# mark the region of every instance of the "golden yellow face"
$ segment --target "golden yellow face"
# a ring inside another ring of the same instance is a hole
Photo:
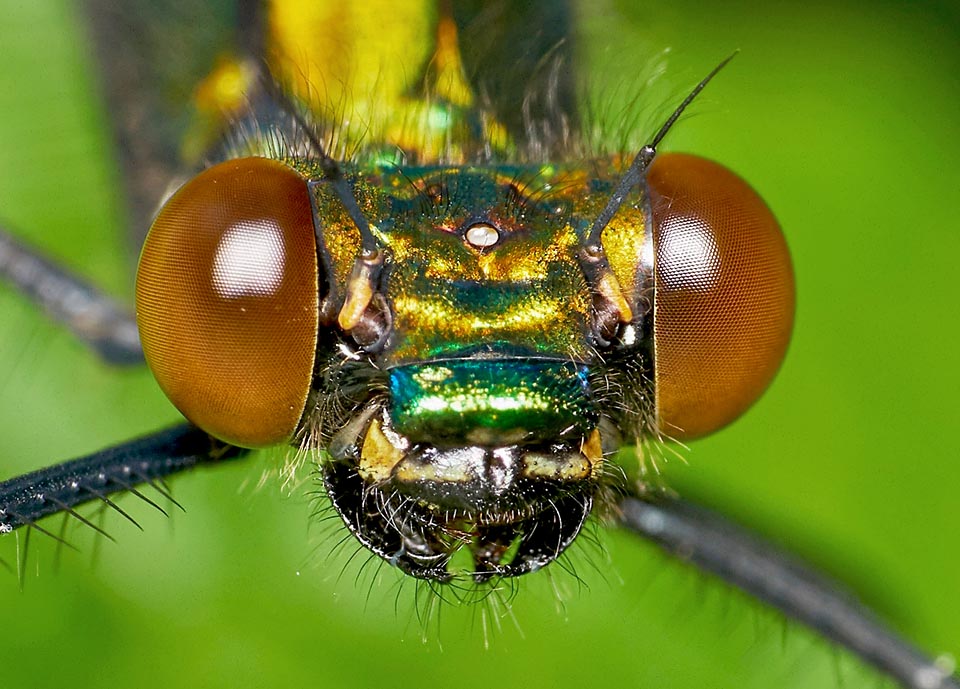
[[[481,171],[443,170],[416,180],[417,196],[390,199],[390,227],[381,226],[380,236],[393,261],[388,280],[394,316],[395,341],[385,362],[389,365],[457,356],[457,352],[484,346],[503,347],[551,357],[561,356],[580,361],[588,357],[589,290],[576,259],[580,239],[569,218],[532,205],[504,175]]]

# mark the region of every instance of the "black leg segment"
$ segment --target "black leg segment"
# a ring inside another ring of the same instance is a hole
[[[22,526],[35,526],[38,520],[55,513],[67,512],[87,523],[73,508],[87,502],[99,500],[125,514],[110,501],[109,496],[116,493],[131,492],[152,503],[149,499],[137,492],[135,486],[147,483],[157,487],[156,481],[202,464],[216,463],[245,455],[250,451],[222,443],[195,427],[184,424],[67,462],[15,478],[0,483],[0,535]]]
[[[887,628],[857,601],[788,556],[717,514],[679,499],[658,496],[654,498],[626,498],[621,502],[622,526],[656,543],[672,554],[714,574],[752,596],[767,603],[859,656],[909,689],[960,689],[960,683],[943,668]]]
[[[0,226],[0,280],[6,281],[44,310],[51,319],[64,325],[108,364],[117,365],[136,365],[144,362],[136,321],[132,314],[118,302],[87,281],[67,271],[16,239]]]

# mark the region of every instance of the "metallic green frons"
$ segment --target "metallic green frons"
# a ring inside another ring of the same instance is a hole
[[[424,440],[436,445],[472,443],[501,446],[534,439],[557,440],[566,434],[583,435],[595,426],[597,419],[587,381],[587,367],[563,361],[499,359],[465,359],[397,367],[390,372],[391,405],[390,414],[394,430],[414,442]]]

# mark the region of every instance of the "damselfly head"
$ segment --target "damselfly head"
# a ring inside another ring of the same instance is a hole
[[[656,155],[656,144],[716,69],[693,92],[625,171],[619,158],[537,166],[429,165],[399,168],[340,164],[326,156],[316,138],[317,159],[242,158],[216,165],[186,184],[161,209],[143,249],[137,287],[137,310],[146,358],[164,391],[189,420],[218,439],[247,448],[293,443],[319,452],[325,490],[350,530],[372,551],[416,577],[449,581],[451,557],[462,548],[472,554],[474,580],[523,574],[552,562],[573,542],[597,500],[609,489],[605,464],[622,443],[703,436],[729,423],[754,402],[774,376],[787,346],[793,319],[793,275],[780,226],[760,198],[742,179],[715,163],[690,155]]]

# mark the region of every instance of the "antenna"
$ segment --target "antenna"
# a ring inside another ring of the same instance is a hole
[[[738,49],[721,62],[706,76],[700,81],[664,123],[650,142],[642,147],[633,160],[629,168],[619,182],[607,203],[592,225],[586,243],[588,250],[600,251],[600,239],[602,232],[619,209],[630,191],[640,180],[656,155],[656,148],[685,110],[713,78],[739,53]]]
[[[277,83],[269,78],[265,78],[266,89],[277,103],[280,108],[292,117],[297,126],[302,130],[311,146],[319,156],[320,166],[324,176],[345,208],[361,235],[362,251],[365,258],[373,260],[379,253],[378,243],[370,228],[369,222],[360,210],[351,186],[344,176],[339,162],[329,155],[314,129],[304,116],[302,111],[289,97]]]

